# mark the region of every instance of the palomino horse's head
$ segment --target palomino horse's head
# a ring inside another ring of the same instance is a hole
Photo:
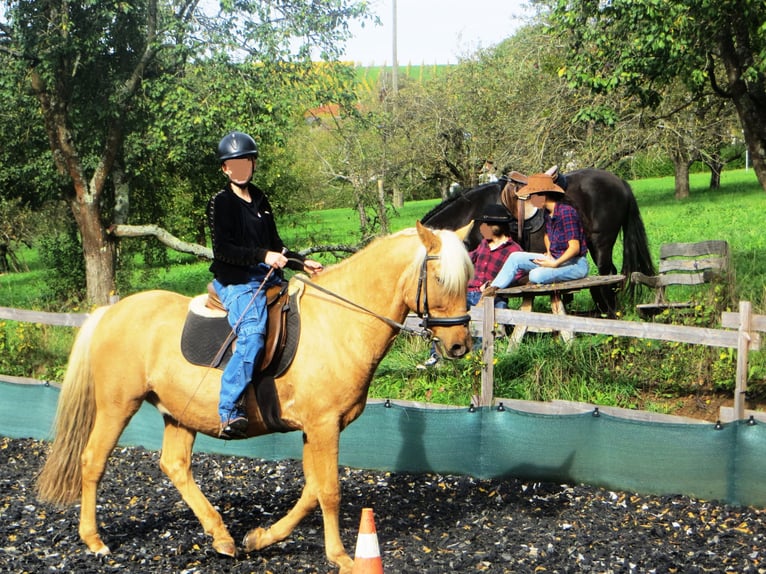
[[[467,285],[473,274],[473,266],[460,234],[470,231],[470,225],[456,232],[444,230],[431,230],[418,222],[416,227],[422,246],[416,259],[413,275],[417,282],[416,286],[405,293],[407,305],[423,319],[423,327],[431,332],[441,354],[449,358],[458,358],[464,356],[471,348],[471,338],[468,326],[470,321],[466,301]]]

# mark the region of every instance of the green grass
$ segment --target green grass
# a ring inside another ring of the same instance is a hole
[[[712,239],[722,239],[729,242],[733,268],[735,273],[734,300],[749,300],[760,312],[764,312],[764,280],[766,276],[766,236],[763,232],[763,215],[766,211],[766,193],[760,188],[753,171],[738,170],[723,173],[721,189],[715,190],[708,189],[709,176],[705,174],[693,174],[691,178],[691,196],[682,202],[673,198],[673,178],[641,180],[632,183],[646,228],[654,260],[658,261],[660,244],[672,242],[691,242]]]
[[[398,68],[398,73],[400,78],[419,82],[424,82],[441,75],[445,74],[448,69],[449,65],[414,65],[410,64],[402,65],[401,62]],[[361,89],[366,90],[371,93],[377,93],[380,86],[379,79],[382,74],[391,74],[392,66],[362,66],[355,67],[357,79],[356,85]]]
[[[280,234],[286,244],[293,249],[303,249],[311,246],[336,244],[357,245],[362,238],[359,229],[359,218],[356,210],[349,208],[337,208],[291,215],[280,218],[279,225]],[[411,227],[430,210],[440,202],[436,199],[407,202],[402,208],[389,211],[389,224],[392,232]]]

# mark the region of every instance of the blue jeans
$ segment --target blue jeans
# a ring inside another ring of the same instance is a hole
[[[546,284],[583,278],[587,276],[589,271],[587,256],[576,257],[555,268],[541,267],[532,260],[542,258],[544,254],[525,252],[514,252],[508,258],[498,274],[490,285],[501,288],[508,287],[518,271],[522,270],[528,272],[530,283]]]
[[[262,277],[252,277],[248,283],[224,285],[214,279],[213,285],[228,314],[228,320],[237,337],[235,350],[221,377],[221,387],[218,410],[221,420],[225,421],[231,417],[245,414],[237,410],[236,403],[252,379],[255,365],[264,345],[267,326],[266,287],[261,288]]]
[[[481,291],[467,291],[467,303],[469,308],[477,305],[481,297],[482,293]],[[495,297],[494,308],[507,308],[507,302],[499,297]]]

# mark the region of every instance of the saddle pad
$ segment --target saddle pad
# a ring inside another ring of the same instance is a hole
[[[216,316],[201,316],[190,309],[185,322],[181,337],[181,350],[184,358],[192,364],[224,369],[232,354],[231,340],[227,345],[226,351],[222,352],[222,348],[232,331],[225,314]]]

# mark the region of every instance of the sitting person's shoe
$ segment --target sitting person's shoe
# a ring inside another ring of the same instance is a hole
[[[487,297],[493,297],[497,295],[498,289],[497,287],[493,286],[489,285],[491,286],[486,287],[482,293],[481,298],[482,299],[486,298]]]
[[[417,365],[417,369],[426,369],[431,368],[437,365],[440,361],[440,357],[436,354],[432,353],[427,360],[422,363]]]
[[[221,422],[221,428],[219,433],[219,437],[227,440],[247,438],[248,419],[244,416],[240,415],[234,415],[226,420]]]

